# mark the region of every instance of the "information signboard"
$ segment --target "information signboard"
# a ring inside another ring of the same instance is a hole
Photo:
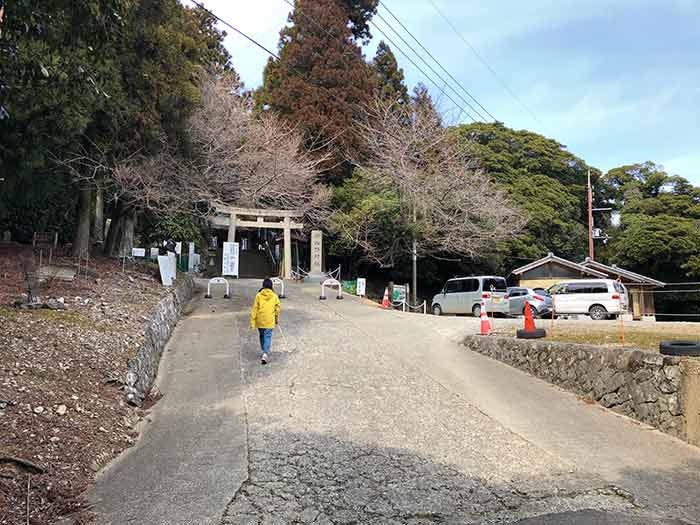
[[[170,275],[172,280],[174,281],[176,280],[177,268],[177,256],[172,252],[168,252],[167,257],[170,264]]]
[[[403,303],[408,301],[409,288],[408,285],[394,285],[394,291],[393,302],[398,303]]]
[[[194,268],[195,264],[195,258],[194,260],[195,250],[195,243],[193,242],[189,242],[188,259],[188,272],[192,272]]]
[[[357,296],[365,297],[366,293],[366,279],[364,278],[359,278],[357,279],[356,292]]]
[[[169,256],[158,256],[158,262],[161,279],[163,285],[168,287],[173,285],[172,284],[171,264]]]
[[[235,242],[223,242],[222,267],[222,276],[230,276],[239,277],[239,243]]]

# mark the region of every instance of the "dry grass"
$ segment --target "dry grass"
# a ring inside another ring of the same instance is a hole
[[[625,325],[624,330],[624,345],[622,341],[622,335],[619,328],[610,326],[603,329],[588,328],[584,331],[568,328],[564,329],[556,327],[553,332],[548,331],[548,340],[603,346],[626,347],[658,351],[660,342],[672,340],[700,340],[700,326],[697,327],[694,334],[687,331],[672,330],[664,329],[664,325],[660,324],[650,329],[642,329]]]
[[[681,340],[700,341],[700,323],[684,322],[641,322],[627,321],[623,322],[624,345],[621,341],[620,324],[616,321],[592,321],[588,319],[564,320],[556,320],[552,326],[551,320],[537,319],[536,325],[547,330],[547,340],[599,346],[633,348],[649,351],[658,351],[660,341]],[[522,319],[495,319],[495,334],[503,336],[514,336],[516,329],[524,327]]]

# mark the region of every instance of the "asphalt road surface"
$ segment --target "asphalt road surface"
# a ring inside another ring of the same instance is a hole
[[[290,285],[284,301],[281,328],[275,331],[271,364],[260,365],[257,335],[248,329],[248,312],[259,282],[232,282],[232,300],[197,300],[192,313],[179,323],[160,369],[159,387],[165,396],[156,406],[138,444],[102,474],[92,494],[101,524],[377,523],[388,524],[469,523],[546,523],[595,524],[700,523],[700,450],[596,406],[586,405],[574,396],[512,368],[461,348],[459,340],[476,326],[463,318],[447,318],[383,311],[358,299],[318,301],[318,287]]]

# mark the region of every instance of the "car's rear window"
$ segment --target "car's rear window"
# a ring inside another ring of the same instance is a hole
[[[486,292],[490,291],[495,292],[507,292],[507,284],[505,279],[501,278],[484,278],[482,290]]]

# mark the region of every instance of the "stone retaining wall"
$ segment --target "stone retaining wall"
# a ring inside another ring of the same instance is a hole
[[[142,346],[134,358],[129,360],[127,365],[126,384],[125,388],[127,401],[132,404],[140,406],[151,389],[156,377],[162,353],[181,314],[183,306],[191,299],[194,288],[194,282],[192,277],[188,275],[178,275],[178,279],[172,292],[161,300],[145,324],[145,338]]]
[[[563,388],[594,400],[605,407],[636,419],[667,433],[696,445],[700,445],[700,375],[700,366],[690,358],[683,359],[639,350],[599,347],[576,344],[492,337],[468,336],[463,343],[468,349],[481,353],[506,363]]]

